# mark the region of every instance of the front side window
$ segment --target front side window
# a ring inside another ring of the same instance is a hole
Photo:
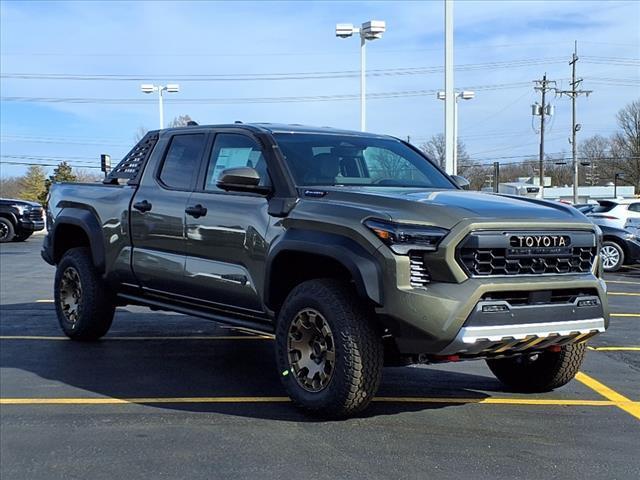
[[[629,205],[628,210],[634,212],[640,212],[640,203],[633,203]]]
[[[172,139],[165,158],[159,177],[162,183],[168,187],[180,190],[190,190],[197,173],[204,150],[206,138],[204,134],[189,134],[187,135],[176,135]]]
[[[212,191],[219,190],[216,184],[221,172],[228,168],[249,167],[256,169],[260,176],[260,185],[263,186],[269,185],[269,178],[265,158],[259,145],[252,139],[244,135],[236,134],[217,134],[208,167],[205,184],[205,190]]]
[[[351,186],[355,185],[450,189],[456,189],[455,185],[429,161],[403,143],[395,139],[374,137],[341,135],[317,134],[278,133],[274,135],[298,186]]]

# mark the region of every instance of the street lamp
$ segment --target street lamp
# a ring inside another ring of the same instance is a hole
[[[453,160],[452,170],[452,174],[457,175],[457,152],[458,122],[458,99],[469,100],[475,98],[475,92],[471,91],[462,91],[460,92],[454,92],[454,96],[455,100],[454,105],[454,128],[453,143],[454,145],[452,158]],[[440,100],[446,100],[446,93],[443,91],[439,91],[437,94],[437,98]]]
[[[163,99],[163,92],[174,93],[178,93],[180,88],[178,84],[157,85],[149,84],[143,84],[140,86],[142,93],[149,94],[158,92],[159,106],[159,115],[160,129],[164,128],[164,122]]]
[[[616,199],[617,197],[617,188],[618,178],[622,178],[624,177],[624,173],[619,172],[614,174],[614,193],[613,198]]]
[[[366,89],[365,79],[366,61],[366,51],[365,46],[367,40],[381,39],[386,29],[386,25],[385,21],[372,20],[362,24],[360,28],[352,26],[354,24],[337,24],[335,32],[337,37],[342,38],[348,38],[357,33],[360,35],[361,43],[361,47],[360,51],[361,55],[360,90],[360,99],[361,131],[365,131],[366,127],[366,107],[365,103]]]

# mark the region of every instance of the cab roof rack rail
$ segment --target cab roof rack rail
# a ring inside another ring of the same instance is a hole
[[[148,132],[136,145],[111,171],[102,183],[107,184],[120,184],[122,180],[131,185],[135,185],[138,183],[140,174],[159,138],[158,132]]]

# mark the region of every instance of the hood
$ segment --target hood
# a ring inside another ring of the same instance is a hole
[[[533,220],[566,221],[578,221],[589,223],[585,216],[577,210],[560,203],[525,197],[459,190],[422,190],[402,188],[368,187],[330,187],[321,189],[327,193],[323,200],[341,203],[356,204],[399,221],[430,221],[437,225],[448,228],[465,219],[481,219],[487,221]]]
[[[12,199],[0,198],[0,203],[5,204],[19,205],[23,205],[36,206],[41,207],[41,204],[36,202],[29,201],[16,199]]]

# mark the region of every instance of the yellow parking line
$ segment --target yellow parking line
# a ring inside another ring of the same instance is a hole
[[[100,340],[107,341],[129,341],[136,340],[140,341],[155,340],[272,340],[272,336],[262,335],[244,335],[232,336],[227,336],[110,336],[104,337]],[[0,340],[32,340],[55,341],[64,341],[71,340],[67,337],[59,336],[0,336]]]
[[[611,313],[610,316],[613,317],[640,317],[640,313]]]
[[[578,372],[575,378],[582,383],[602,396],[615,403],[617,407],[633,416],[640,421],[640,402],[634,402],[586,374],[582,372]]]
[[[619,347],[611,346],[597,347],[589,346],[587,347],[589,350],[596,351],[640,351],[640,346],[625,346]]]
[[[619,284],[627,284],[638,285],[638,282],[629,281],[613,280],[605,280],[606,283]]]
[[[37,302],[35,303],[54,303],[54,300],[50,299],[39,299],[35,301]]]
[[[613,296],[640,296],[640,293],[622,292],[607,292],[608,295]]]
[[[281,403],[290,402],[289,397],[277,397],[150,397],[128,398],[0,398],[0,405],[110,405],[133,404],[173,404],[196,403],[204,404],[235,403]],[[583,406],[604,407],[619,406],[619,402],[611,400],[546,399],[508,398],[471,398],[441,397],[376,397],[372,401],[383,403],[413,403],[446,404],[489,404],[529,406],[533,405],[552,406]],[[635,403],[629,401],[623,403]]]

